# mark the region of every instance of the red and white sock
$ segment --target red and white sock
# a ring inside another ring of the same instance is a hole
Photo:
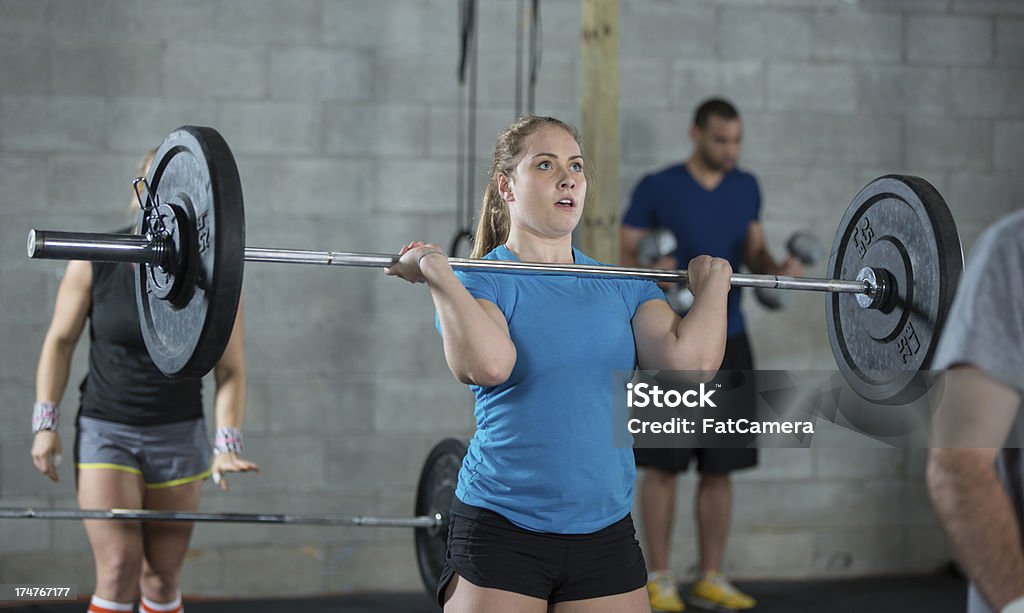
[[[107,600],[94,595],[91,598],[88,613],[114,613],[131,612],[134,608],[134,603],[121,603]]]
[[[183,613],[184,609],[180,592],[173,601],[165,603],[158,603],[142,596],[139,607],[139,613]]]

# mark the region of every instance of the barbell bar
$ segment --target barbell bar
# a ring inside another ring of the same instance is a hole
[[[247,523],[336,526],[423,528],[436,528],[444,525],[445,520],[441,512],[430,516],[400,517],[273,514],[227,512],[223,513],[168,511],[137,509],[94,509],[24,508],[0,507],[0,519],[84,520],[100,520],[220,523]]]
[[[28,257],[38,259],[77,260],[145,264],[165,268],[172,252],[167,239],[155,236],[33,230],[29,232],[27,244]],[[449,265],[458,270],[477,270],[525,273],[633,278],[667,282],[688,283],[688,271],[680,269],[659,269],[573,264],[559,264],[458,258],[448,258]],[[391,254],[246,247],[243,260],[253,262],[379,268],[387,268],[398,262],[400,256]],[[852,281],[818,278],[736,273],[731,275],[730,282],[733,287],[744,287],[860,294],[872,299],[879,294],[881,283],[874,277]],[[871,305],[871,300],[861,303]]]

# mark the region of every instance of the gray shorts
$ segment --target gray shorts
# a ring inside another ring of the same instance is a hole
[[[75,463],[78,470],[110,469],[141,475],[146,487],[151,489],[177,486],[209,477],[212,459],[212,449],[206,433],[205,423],[203,418],[167,424],[144,426],[130,425],[92,418],[79,416],[75,446]]]

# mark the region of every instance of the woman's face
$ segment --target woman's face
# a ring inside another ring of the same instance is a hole
[[[526,139],[524,154],[512,173],[511,180],[499,180],[499,190],[509,209],[512,224],[533,234],[547,238],[559,238],[571,233],[581,218],[587,187],[580,147],[570,133],[558,126],[545,126],[538,129]]]

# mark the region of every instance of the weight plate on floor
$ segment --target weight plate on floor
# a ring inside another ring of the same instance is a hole
[[[418,566],[425,589],[433,596],[436,591],[446,559],[450,506],[454,497],[460,468],[467,449],[466,442],[453,438],[447,438],[435,445],[428,455],[419,478],[414,512],[415,516],[433,516],[440,513],[444,521],[440,526],[432,528],[416,528],[414,536]]]

